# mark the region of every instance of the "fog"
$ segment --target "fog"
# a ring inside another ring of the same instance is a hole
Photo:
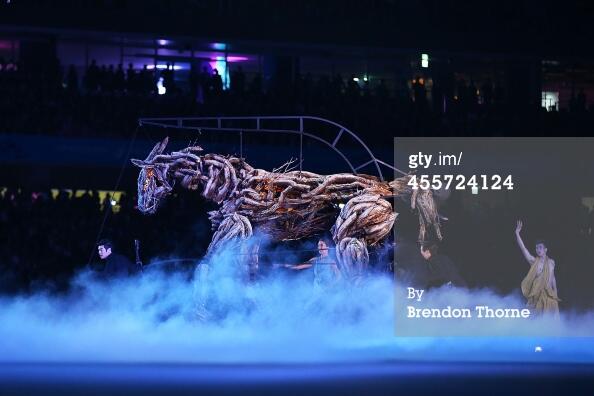
[[[98,279],[97,274],[87,270],[76,275],[67,294],[56,294],[41,290],[27,295],[4,297],[0,300],[0,360],[6,362],[26,361],[61,362],[153,362],[192,363],[351,362],[398,360],[479,361],[594,361],[594,344],[588,336],[593,333],[594,315],[564,312],[561,321],[548,319],[424,320],[406,319],[403,311],[408,304],[417,307],[473,307],[478,304],[499,307],[524,307],[520,295],[499,296],[489,289],[473,290],[443,288],[426,292],[422,301],[413,303],[405,298],[406,285],[398,285],[388,274],[370,274],[362,286],[352,287],[345,282],[332,289],[320,292],[313,289],[311,269],[300,273],[280,268],[249,285],[238,276],[237,250],[228,249],[204,261],[210,269],[205,291],[197,276],[178,271],[166,271],[156,262],[148,264],[142,276],[106,281]],[[196,315],[199,295],[206,295],[207,320],[201,319]]]

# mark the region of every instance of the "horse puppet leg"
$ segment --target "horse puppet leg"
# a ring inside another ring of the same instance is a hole
[[[241,278],[249,279],[253,256],[250,252],[255,249],[249,247],[247,241],[253,234],[251,223],[247,217],[237,214],[233,214],[226,217],[220,224],[212,239],[203,262],[199,263],[195,271],[194,278],[194,289],[197,311],[197,316],[201,319],[205,319],[208,315],[206,307],[206,302],[209,292],[209,275],[211,271],[211,265],[215,264],[213,261],[218,259],[229,260],[233,270],[239,270]]]
[[[333,239],[336,244],[336,255],[345,278],[353,284],[357,284],[362,279],[369,262],[368,246],[372,246],[382,241],[390,232],[397,216],[390,203],[376,194],[366,193],[349,200],[343,208],[332,230]]]

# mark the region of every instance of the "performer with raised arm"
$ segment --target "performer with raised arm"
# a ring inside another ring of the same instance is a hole
[[[527,298],[527,305],[536,315],[551,314],[558,319],[559,313],[558,302],[561,301],[558,297],[557,292],[557,287],[554,273],[555,261],[547,256],[547,248],[544,241],[540,240],[536,241],[536,257],[532,256],[525,246],[520,234],[523,224],[518,220],[515,232],[518,245],[524,256],[530,265],[530,269],[528,273],[521,283],[522,294]]]

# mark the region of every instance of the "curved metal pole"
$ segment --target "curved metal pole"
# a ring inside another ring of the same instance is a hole
[[[349,166],[354,174],[358,172],[355,170],[373,163],[378,173],[380,180],[385,181],[380,166],[380,164],[402,174],[406,175],[407,173],[398,169],[391,165],[376,158],[368,146],[353,132],[344,126],[336,122],[319,117],[313,116],[231,116],[229,117],[181,117],[147,118],[139,118],[139,125],[149,125],[170,128],[206,130],[216,130],[234,132],[242,131],[257,132],[268,132],[283,133],[300,134],[300,170],[303,161],[302,154],[302,136],[307,136],[323,143],[341,156]],[[356,140],[364,149],[371,158],[371,160],[355,169],[355,168],[342,152],[335,147],[337,142],[345,132]],[[332,143],[312,134],[304,132],[303,123],[305,119],[317,121],[337,127],[339,130],[338,134]],[[260,128],[262,120],[299,120],[299,131],[288,129],[264,129]],[[244,128],[222,128],[222,120],[256,120],[256,129]],[[199,127],[183,125],[183,121],[217,121],[217,127]],[[166,122],[176,122],[176,125],[166,124]]]
[[[344,154],[327,141],[315,135],[309,133],[289,130],[265,129],[250,129],[242,128],[241,132],[254,132],[277,133],[286,133],[306,136],[325,144],[335,152],[346,162],[353,173],[356,174],[357,172],[352,164]],[[219,131],[224,132],[238,132],[238,128],[228,128],[206,127],[195,128],[195,129]],[[180,127],[173,125],[160,124],[155,122],[149,121],[151,122],[144,122],[143,125],[147,125],[156,126],[174,129],[190,129],[187,127]]]

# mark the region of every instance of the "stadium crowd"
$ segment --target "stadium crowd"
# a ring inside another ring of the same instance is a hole
[[[433,85],[430,95],[422,77],[399,82],[389,89],[384,80],[354,81],[354,76],[325,75],[315,78],[310,74],[296,76],[293,82],[269,81],[256,73],[248,79],[240,66],[233,66],[230,75],[230,89],[223,89],[223,81],[217,70],[193,68],[184,82],[176,78],[173,64],[155,72],[146,67],[138,71],[132,67],[99,65],[93,60],[82,77],[74,67],[62,68],[57,61],[42,73],[30,73],[17,64],[0,60],[0,131],[11,133],[29,133],[71,136],[128,136],[142,116],[307,115],[320,116],[341,123],[372,142],[387,142],[394,136],[500,136],[557,134],[586,135],[594,118],[594,111],[586,106],[584,91],[576,91],[569,110],[549,111],[539,106],[532,108],[515,106],[506,96],[504,88],[488,80],[478,84],[463,80]],[[165,88],[165,94],[159,95],[157,81]]]
[[[134,209],[134,204],[129,195],[123,194],[118,204],[117,211],[113,211],[109,195],[100,203],[98,192],[89,191],[77,197],[64,189],[54,196],[51,191],[38,192],[21,189],[6,189],[0,198],[0,236],[3,242],[0,246],[0,293],[28,292],[42,287],[57,291],[67,288],[68,281],[75,271],[86,268],[100,271],[102,266],[97,255],[96,242],[99,230],[103,230],[102,237],[108,237],[114,241],[116,250],[134,260],[134,238],[142,241],[142,257],[145,261],[174,255],[178,257],[201,257],[210,241],[210,226],[201,202],[196,197],[181,193],[167,203],[157,215],[152,217],[144,216]],[[190,202],[196,209],[187,210]]]

